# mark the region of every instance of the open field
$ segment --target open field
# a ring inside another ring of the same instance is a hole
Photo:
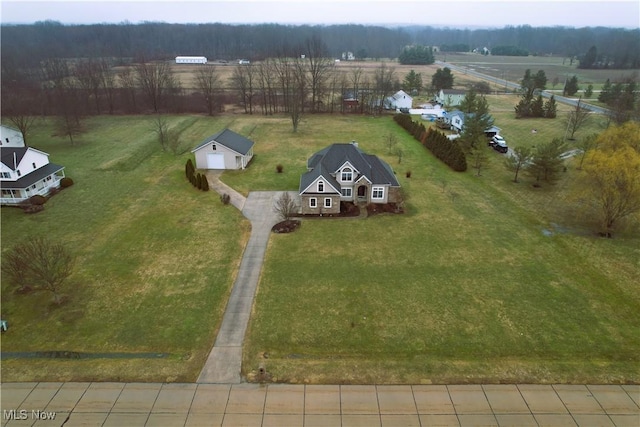
[[[528,179],[514,185],[498,154],[488,149],[491,166],[481,177],[451,172],[387,117],[307,115],[294,135],[287,117],[226,115],[213,118],[190,116],[170,117],[170,125],[180,130],[184,148],[195,146],[204,138],[226,126],[256,141],[254,160],[245,172],[225,172],[221,180],[246,194],[251,190],[296,190],[309,155],[331,143],[356,140],[364,150],[381,156],[392,165],[409,196],[408,213],[398,216],[377,216],[362,220],[309,220],[293,235],[272,235],[245,348],[243,371],[251,377],[260,362],[277,381],[400,383],[502,381],[561,382],[639,382],[640,362],[640,292],[635,280],[640,272],[640,235],[637,222],[627,221],[613,240],[594,237],[589,216],[577,211],[566,194],[572,183],[572,164],[557,187],[533,189]],[[168,353],[169,357],[156,359],[85,359],[79,360],[3,359],[3,381],[112,380],[141,381],[192,381],[196,378],[213,341],[250,227],[235,208],[223,207],[215,194],[195,191],[183,178],[183,166],[190,153],[176,156],[161,152],[154,141],[149,118],[143,117],[99,117],[86,121],[90,130],[75,147],[60,138],[52,138],[49,123],[39,123],[31,144],[50,153],[52,162],[62,164],[77,184],[50,199],[43,213],[29,216],[14,208],[2,208],[2,248],[25,236],[43,234],[66,243],[78,257],[77,269],[64,293],[71,298],[63,307],[52,308],[49,294],[16,295],[10,285],[2,281],[2,317],[10,320],[10,332],[3,335],[3,352],[62,350],[103,353]],[[508,96],[490,98],[496,122],[512,145],[536,143],[529,129],[538,128],[537,139],[564,135],[562,120],[515,121]],[[396,134],[404,154],[400,164],[383,143],[388,133]],[[601,129],[596,118],[576,137]],[[284,174],[274,172],[278,163],[284,165]]]
[[[9,321],[9,331],[2,335],[2,352],[61,351],[96,353],[167,353],[165,358],[141,358],[63,360],[2,358],[2,381],[193,381],[198,375],[215,337],[250,226],[235,209],[221,204],[216,194],[197,191],[184,178],[184,164],[189,154],[176,156],[161,152],[151,132],[151,118],[141,117],[100,117],[87,120],[89,131],[72,147],[67,140],[49,137],[52,132],[49,123],[39,122],[30,140],[32,145],[49,153],[52,162],[64,165],[75,185],[52,198],[40,214],[26,215],[18,208],[2,207],[2,250],[7,250],[14,242],[40,235],[64,243],[77,258],[75,271],[63,292],[70,300],[59,308],[51,305],[52,296],[48,293],[15,294],[14,287],[2,280],[2,319]],[[170,118],[170,125],[183,129],[183,139],[190,147],[223,125],[222,120],[185,116]]]
[[[279,163],[283,150],[293,165],[303,163],[301,142],[312,152],[323,147],[327,142],[357,140],[362,149],[379,154],[390,162],[410,197],[406,215],[372,217],[365,220],[307,220],[296,234],[272,236],[251,324],[249,344],[245,347],[244,372],[251,378],[261,363],[274,380],[288,382],[388,383],[473,382],[638,382],[640,340],[637,327],[640,316],[637,277],[640,272],[640,235],[637,222],[630,222],[614,241],[599,239],[591,232],[589,218],[572,206],[567,191],[572,185],[572,165],[557,187],[533,189],[528,178],[516,185],[501,164],[502,156],[490,151],[491,168],[479,178],[471,173],[453,174],[402,131],[398,133],[404,154],[401,165],[387,152],[382,136],[398,130],[388,118],[361,118],[346,132],[347,123],[333,120],[329,137],[327,118],[311,118],[300,128],[306,131],[303,139],[277,134],[280,150],[261,152],[264,165]],[[511,139],[534,145],[529,129],[536,126],[542,139],[562,136],[564,129],[555,121],[523,122],[512,130],[508,112],[498,120]],[[227,175],[222,178],[245,187],[271,188],[271,166],[263,170],[257,167],[241,178]],[[410,179],[403,177],[406,170],[413,171]],[[293,181],[287,189],[296,189]]]

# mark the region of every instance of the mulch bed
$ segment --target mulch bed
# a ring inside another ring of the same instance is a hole
[[[297,220],[286,220],[275,224],[272,228],[273,233],[289,233],[294,231],[301,226],[301,221]]]
[[[376,214],[387,213],[404,213],[404,208],[398,207],[396,203],[388,203],[386,204],[371,204],[367,205],[368,216],[371,216]]]

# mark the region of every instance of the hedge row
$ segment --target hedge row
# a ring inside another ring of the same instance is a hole
[[[206,176],[199,173],[195,174],[195,168],[191,159],[188,159],[185,166],[185,172],[187,179],[191,182],[193,186],[203,191],[209,191],[209,185]]]
[[[403,114],[396,114],[393,119],[417,140],[435,156],[454,170],[462,172],[467,170],[467,164],[464,152],[456,140],[449,140],[443,133],[431,128],[426,129],[424,124],[412,121],[410,116]]]

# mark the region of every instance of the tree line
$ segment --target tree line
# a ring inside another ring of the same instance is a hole
[[[356,58],[396,58],[404,47],[411,45],[442,46],[444,51],[469,50],[486,47],[490,49],[500,46],[514,46],[535,55],[561,55],[567,57],[586,57],[587,67],[605,63],[610,68],[640,68],[639,30],[598,27],[577,28],[559,27],[508,26],[501,29],[461,29],[420,26],[389,27],[366,25],[301,25],[297,26],[276,24],[236,25],[218,23],[202,24],[173,24],[156,22],[82,25],[63,25],[55,21],[42,21],[27,25],[2,25],[2,62],[15,61],[23,68],[33,67],[43,60],[51,57],[70,58],[106,57],[113,58],[122,63],[143,55],[149,59],[166,59],[181,55],[202,55],[212,59],[244,59],[259,60],[285,54],[296,56],[299,42],[315,35],[325,42],[330,56],[340,58],[343,52],[352,52]]]

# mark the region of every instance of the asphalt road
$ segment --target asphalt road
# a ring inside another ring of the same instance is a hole
[[[473,76],[504,87],[511,90],[517,91],[521,90],[521,86],[519,84],[478,72],[473,69],[468,68],[441,61],[435,61],[436,64],[445,67],[447,67],[454,71]],[[561,103],[576,107],[578,100],[551,93],[548,91],[542,91],[541,95],[546,98],[550,98],[554,94],[556,102]],[[581,107],[598,114],[610,114],[609,110],[604,108],[581,102]]]

